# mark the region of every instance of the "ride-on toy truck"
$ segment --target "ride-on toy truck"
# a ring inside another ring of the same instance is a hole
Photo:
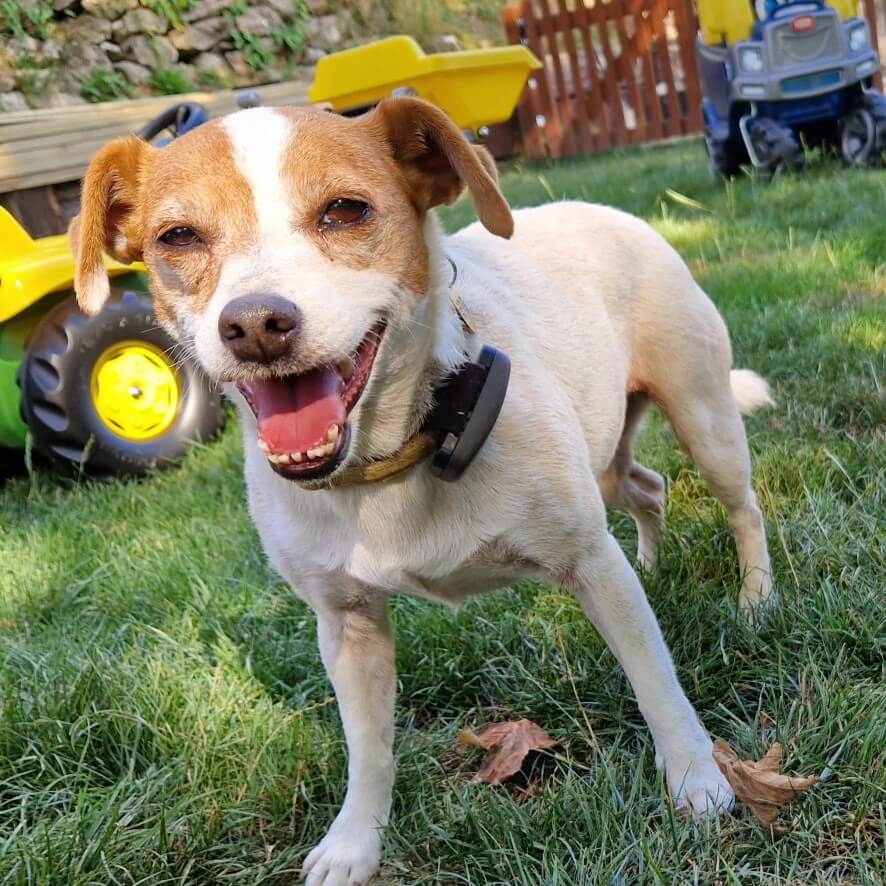
[[[802,141],[812,144],[836,144],[845,163],[858,166],[878,164],[886,150],[886,100],[870,86],[881,62],[871,43],[867,22],[857,15],[857,0],[758,0],[754,6],[749,0],[698,0],[701,34],[697,43],[697,58],[702,88],[706,143],[711,174],[734,175],[744,163],[769,172],[802,167],[803,159]]]
[[[30,432],[35,450],[55,462],[67,463],[100,474],[138,474],[179,457],[193,439],[208,439],[220,428],[223,418],[220,395],[193,361],[174,347],[172,339],[158,327],[147,293],[146,276],[141,265],[124,266],[106,257],[106,266],[112,281],[112,298],[96,317],[88,317],[78,310],[73,293],[73,259],[66,235],[32,239],[7,211],[0,206],[0,447],[22,449]],[[205,110],[197,104],[179,104],[149,123],[139,134],[149,141],[167,132],[172,138],[207,120]]]

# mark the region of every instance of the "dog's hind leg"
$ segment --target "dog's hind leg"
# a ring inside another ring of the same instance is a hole
[[[638,562],[644,569],[653,569],[664,521],[665,483],[661,475],[635,462],[632,449],[634,437],[640,426],[649,401],[648,396],[642,393],[628,394],[624,426],[618,447],[611,463],[598,481],[605,504],[609,507],[627,510],[636,522],[638,537]]]
[[[746,434],[739,408],[739,399],[746,411],[770,402],[765,381],[751,373],[743,371],[729,373],[728,366],[712,366],[702,351],[704,359],[675,361],[657,391],[660,405],[671,423],[682,446],[697,466],[706,483],[725,508],[735,538],[742,581],[739,603],[748,615],[768,601],[772,592],[770,563],[763,520],[751,483],[751,466]]]
[[[627,675],[655,743],[657,765],[664,768],[670,790],[679,807],[687,807],[696,815],[726,811],[731,807],[734,795],[713,759],[713,746],[678,681],[674,667],[660,630],[640,582],[615,539],[604,530],[591,549],[584,553],[569,575],[557,577],[574,592],[583,610],[600,632]]]

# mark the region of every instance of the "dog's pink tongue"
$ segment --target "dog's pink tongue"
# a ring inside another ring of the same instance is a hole
[[[295,377],[254,382],[251,386],[252,401],[257,415],[259,435],[274,453],[302,453],[326,442],[326,436],[330,425],[343,426],[347,416],[341,393],[344,385],[341,375],[332,367],[323,367]]]

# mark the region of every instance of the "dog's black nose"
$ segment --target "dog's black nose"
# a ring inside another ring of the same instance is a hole
[[[220,336],[224,344],[239,360],[267,364],[289,355],[300,327],[300,314],[295,305],[280,297],[247,296],[235,299],[225,306],[219,317],[218,326]]]

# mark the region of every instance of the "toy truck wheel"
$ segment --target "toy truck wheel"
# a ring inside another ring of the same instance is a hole
[[[766,117],[754,120],[750,127],[750,139],[753,152],[757,159],[757,165],[773,175],[802,170],[805,160],[802,147],[793,131],[771,119]]]
[[[742,162],[747,162],[742,150],[731,141],[715,139],[709,135],[705,135],[705,144],[708,156],[708,166],[711,177],[715,181],[720,177],[731,178],[737,176],[740,172]]]
[[[869,110],[873,117],[876,130],[875,156],[872,162],[878,162],[886,165],[886,98],[881,93],[869,92],[864,95],[864,106]]]
[[[874,166],[881,162],[886,151],[886,99],[877,94],[867,93],[847,114],[840,123],[840,149],[843,162],[849,166]]]
[[[856,107],[844,117],[841,124],[840,141],[841,155],[844,163],[849,166],[866,166],[877,160],[876,150],[877,132],[876,122],[871,112],[866,107]]]
[[[35,449],[54,461],[67,462],[99,475],[120,474],[138,475],[181,456],[190,441],[210,439],[224,422],[220,395],[193,361],[173,357],[173,340],[158,327],[151,305],[134,292],[115,291],[101,313],[91,318],[81,312],[72,298],[61,303],[47,315],[32,335],[20,371],[23,417],[32,432]]]

